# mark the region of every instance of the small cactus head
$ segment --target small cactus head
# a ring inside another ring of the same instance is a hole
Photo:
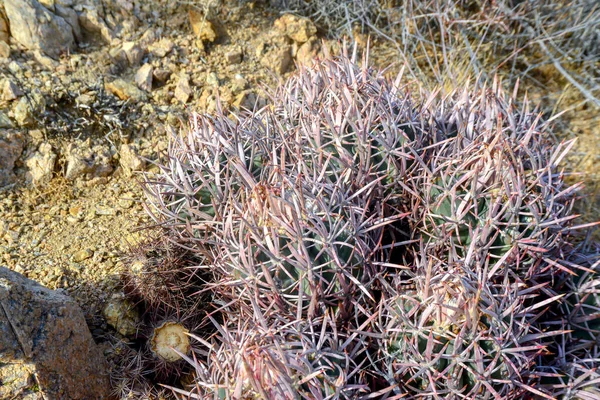
[[[539,356],[547,353],[548,338],[528,322],[527,307],[536,307],[535,303],[526,304],[524,297],[520,295],[518,285],[495,284],[484,275],[478,276],[459,264],[448,265],[428,259],[425,265],[420,265],[418,259],[427,259],[423,256],[418,258],[416,271],[410,280],[413,284],[410,289],[391,290],[382,301],[384,325],[379,328],[384,339],[380,346],[384,351],[382,370],[387,379],[397,382],[401,392],[409,396],[425,397],[443,394],[449,398],[477,398],[480,393],[491,392],[508,399],[522,398],[525,393],[523,387],[531,382],[530,370]]]
[[[201,298],[195,294],[200,290],[202,280],[199,274],[202,257],[169,241],[167,237],[164,236],[148,240],[131,248],[125,260],[126,268],[122,275],[124,289],[128,297],[133,300],[142,303],[142,308],[169,311],[185,308],[193,308],[194,304]]]
[[[153,329],[153,333],[149,340],[152,353],[157,357],[169,363],[176,362],[183,359],[181,354],[186,355],[190,352],[191,348],[189,337],[188,335],[189,331],[184,325],[175,321],[166,321]]]

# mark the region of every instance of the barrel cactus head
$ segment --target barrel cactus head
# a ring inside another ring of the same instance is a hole
[[[125,291],[129,298],[141,304],[143,308],[151,309],[158,313],[179,310],[186,308],[193,308],[195,303],[201,301],[201,297],[197,293],[203,281],[201,270],[204,258],[201,254],[186,249],[173,243],[165,235],[159,235],[131,247],[125,258],[125,268],[122,274],[122,280]]]
[[[351,298],[364,297],[374,300],[365,286],[382,267],[365,261],[380,240],[389,221],[382,222],[382,215],[394,219],[405,201],[399,194],[401,182],[417,167],[423,147],[431,140],[414,104],[408,96],[400,96],[397,87],[372,70],[358,67],[354,59],[342,58],[323,62],[318,68],[304,69],[272,95],[277,106],[239,115],[235,121],[219,112],[214,116],[193,116],[188,132],[173,135],[168,164],[162,167],[161,178],[146,182],[147,207],[156,220],[184,242],[210,249],[214,272],[226,287],[238,286],[248,289],[220,292],[231,301],[251,302],[250,297],[259,299],[260,305],[294,317],[315,317]],[[391,254],[393,245],[380,252]]]
[[[486,275],[480,276],[467,269],[464,264],[446,265],[427,257],[426,265],[418,265],[417,271],[409,281],[411,285],[396,284],[397,291],[392,291],[384,302],[382,325],[379,329],[383,334],[381,344],[383,355],[382,372],[390,382],[395,382],[399,392],[411,398],[438,396],[451,399],[466,398],[497,398],[518,399],[525,395],[530,384],[537,379],[530,372],[538,357],[547,353],[548,333],[542,333],[530,322],[531,310],[537,308],[536,303],[528,305],[519,285],[504,282],[497,284],[490,281]]]
[[[501,98],[494,98],[485,105],[490,114],[474,114],[472,132],[462,130],[439,146],[430,160],[428,169],[423,171],[425,179],[416,189],[426,206],[414,212],[415,223],[426,240],[425,246],[445,252],[444,256],[450,263],[467,257],[481,264],[488,263],[496,275],[501,275],[507,267],[524,279],[540,280],[542,275],[551,275],[566,268],[545,261],[567,244],[568,234],[566,228],[573,219],[572,206],[577,187],[565,185],[558,164],[573,142],[564,143],[558,146],[553,145],[537,119],[522,117],[515,121],[510,106]]]
[[[326,317],[310,322],[300,321],[295,325],[269,326],[269,330],[256,326],[250,327],[249,322],[231,321],[232,326],[218,325],[219,335],[210,342],[196,343],[198,354],[207,354],[205,359],[194,359],[193,366],[198,376],[196,389],[187,394],[192,398],[239,399],[350,399],[368,391],[361,368],[356,360],[364,357],[360,353],[365,349],[332,331],[336,329],[332,319]]]

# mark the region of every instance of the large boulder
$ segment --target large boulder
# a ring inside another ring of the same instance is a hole
[[[83,313],[76,303],[69,297],[59,292],[50,290],[23,276],[6,268],[0,267],[0,399],[25,398],[62,399],[105,399],[110,397],[108,367],[100,349],[94,342],[86,324]]]
[[[10,31],[12,38],[30,50],[39,50],[51,57],[57,58],[62,53],[68,50],[73,50],[75,45],[75,38],[72,24],[78,23],[77,19],[64,7],[58,8],[66,19],[61,16],[54,13],[45,7],[36,0],[4,0],[5,11],[9,21]],[[78,24],[76,29],[79,29]]]

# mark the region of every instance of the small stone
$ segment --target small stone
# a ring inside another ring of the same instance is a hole
[[[124,68],[128,63],[127,55],[125,51],[120,47],[116,47],[109,50],[109,55],[112,60],[114,60],[114,63]]]
[[[55,70],[60,65],[58,62],[42,53],[41,51],[34,51],[34,57],[37,62],[44,67],[49,70]]]
[[[175,98],[181,102],[185,104],[189,99],[192,94],[192,90],[189,83],[189,77],[185,74],[180,75],[178,83],[174,93]]]
[[[240,75],[236,75],[231,83],[231,89],[234,94],[237,94],[241,92],[246,89],[248,85],[248,81],[242,76]]]
[[[215,30],[212,23],[208,20],[207,20],[203,14],[191,8],[188,13],[191,26],[193,31],[198,39],[203,42],[214,42],[217,37]]]
[[[14,126],[11,120],[8,116],[4,111],[0,110],[0,128],[9,129],[9,128],[13,128]]]
[[[232,105],[236,108],[240,109],[244,108],[251,109],[254,107],[256,100],[256,95],[250,90],[245,90],[237,95]]]
[[[140,46],[144,47],[148,47],[149,46],[156,41],[157,37],[157,32],[153,29],[147,29],[139,40],[139,42]]]
[[[241,63],[243,55],[241,49],[238,48],[227,53],[225,57],[229,65],[237,64]]]
[[[292,64],[291,48],[292,47],[286,44],[282,44],[282,45],[268,51],[265,55],[260,61],[263,66],[270,68],[280,75],[282,75],[287,72]]]
[[[131,99],[137,102],[146,100],[146,94],[135,86],[129,82],[122,79],[117,79],[105,85],[107,90],[118,97],[122,100],[126,100]]]
[[[111,163],[112,156],[107,146],[98,145],[92,148],[89,139],[85,142],[81,143],[72,143],[67,147],[66,164],[66,169],[65,178],[72,180],[76,179],[80,177],[84,177],[91,179],[98,177],[107,177],[113,170]]]
[[[108,216],[115,215],[115,211],[113,208],[104,206],[96,206],[95,213],[95,215],[106,216]]]
[[[33,123],[35,116],[43,114],[45,112],[46,104],[45,98],[39,89],[35,89],[31,92],[29,97],[21,97],[18,101],[13,111],[13,115],[16,122],[21,126],[26,126]]]
[[[164,38],[159,41],[149,46],[149,51],[156,56],[160,58],[164,57],[172,51],[174,47],[174,42],[167,38]]]
[[[153,72],[153,76],[157,81],[161,82],[165,82],[168,80],[171,75],[171,71],[164,69],[155,69]]]
[[[317,29],[310,19],[304,17],[300,17],[292,14],[286,14],[275,21],[274,25],[277,30],[299,44],[305,43],[306,42],[317,33]]]
[[[10,45],[6,42],[0,40],[0,58],[9,58],[10,56]]]
[[[94,99],[95,98],[91,95],[86,93],[80,95],[75,98],[75,101],[78,106],[89,106],[93,103]]]
[[[9,42],[10,34],[8,21],[3,9],[0,9],[0,41],[1,43],[5,43],[7,44]]]
[[[50,182],[52,178],[57,157],[55,153],[52,150],[52,146],[48,143],[42,143],[39,147],[38,151],[26,160],[26,165],[29,169],[28,175],[28,179],[32,182],[34,186],[44,185]]]
[[[134,42],[126,42],[121,46],[126,55],[128,61],[131,66],[135,66],[139,65],[144,55],[144,51]]]
[[[23,71],[23,68],[19,62],[13,60],[13,61],[10,62],[8,66],[9,71],[13,74],[18,74]]]
[[[134,171],[140,171],[144,169],[145,165],[145,161],[138,155],[139,153],[137,146],[130,144],[122,144],[119,151],[120,159],[120,164],[124,171],[127,176],[131,176]]]
[[[83,209],[82,207],[77,205],[78,206],[73,206],[69,208],[69,214],[74,217],[79,218],[81,217],[83,213]]]
[[[77,263],[81,262],[88,259],[92,257],[94,253],[89,249],[84,249],[77,252],[73,255],[72,260]]]
[[[135,76],[135,82],[139,88],[148,92],[152,91],[152,83],[153,73],[154,69],[152,65],[147,63],[138,69]]]
[[[319,47],[318,42],[316,38],[313,38],[301,45],[298,50],[296,55],[296,59],[300,65],[305,65],[309,66],[314,60],[318,53]]]
[[[79,16],[79,22],[82,28],[87,31],[92,33],[96,33],[100,34],[103,39],[106,43],[110,44],[116,39],[114,32],[108,27],[106,23],[102,18],[96,8],[85,8]]]
[[[6,101],[10,101],[14,100],[23,95],[23,92],[19,88],[13,81],[9,79],[5,79],[2,86],[2,100]]]
[[[125,296],[121,294],[114,294],[104,307],[103,310],[103,314],[108,324],[116,330],[120,334],[126,337],[134,335],[137,331],[137,327],[139,323],[139,316],[135,309],[134,305],[125,299]]]
[[[130,199],[126,198],[124,198],[119,200],[119,206],[124,209],[128,209],[132,207],[134,203],[134,201]]]
[[[219,81],[218,76],[215,72],[210,72],[209,74],[208,72],[206,79],[206,83],[211,86],[217,86],[219,85]]]

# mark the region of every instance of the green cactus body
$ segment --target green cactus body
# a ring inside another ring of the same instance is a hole
[[[440,395],[451,396],[451,395],[476,397],[478,393],[486,392],[489,388],[481,383],[485,380],[492,388],[501,389],[503,383],[493,383],[508,378],[509,370],[501,356],[501,344],[487,333],[489,328],[482,318],[475,328],[469,328],[473,331],[465,333],[465,326],[440,321],[432,318],[423,324],[421,317],[423,315],[426,301],[412,294],[398,298],[395,307],[400,323],[393,328],[394,332],[388,342],[389,366],[396,381],[404,386],[406,392],[414,394],[436,392]]]

